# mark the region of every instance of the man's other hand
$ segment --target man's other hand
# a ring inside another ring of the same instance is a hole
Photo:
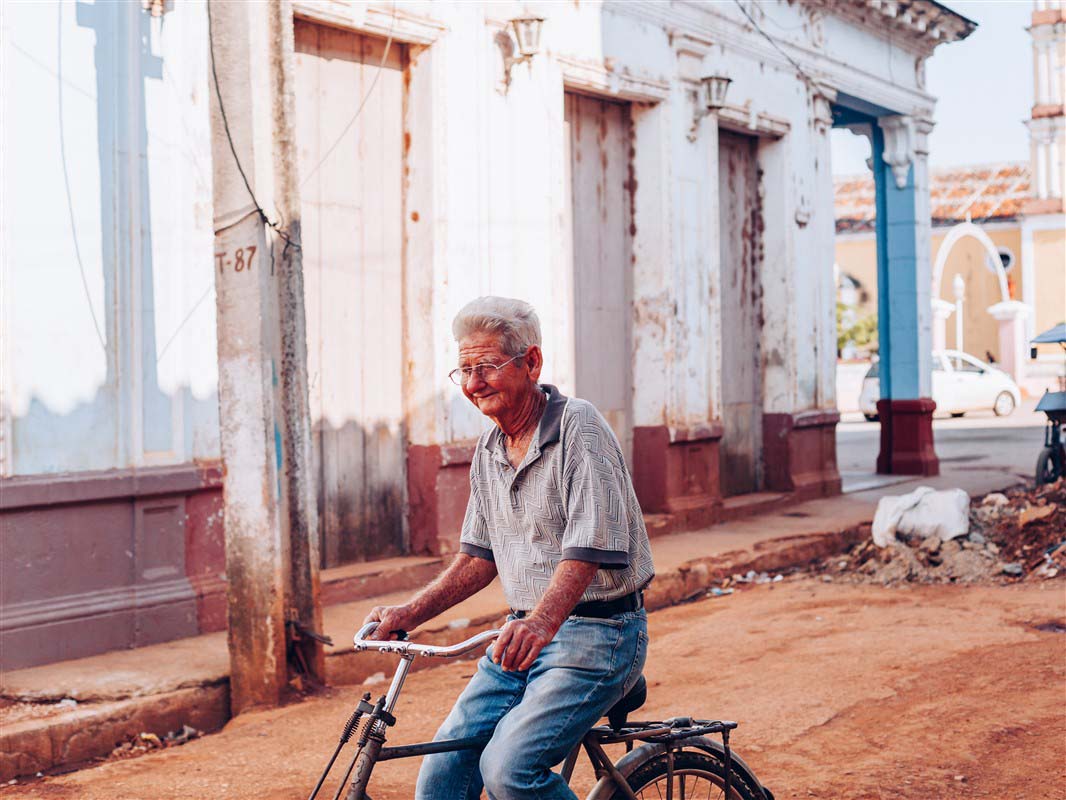
[[[493,647],[493,661],[501,666],[506,671],[522,671],[530,668],[543,648],[552,640],[558,629],[547,620],[534,614],[522,619],[513,620],[505,624]]]
[[[409,632],[420,623],[407,604],[399,606],[380,606],[374,607],[364,620],[363,625],[373,622],[379,622],[378,627],[369,635],[368,640],[388,640],[394,638],[393,631],[402,631]]]

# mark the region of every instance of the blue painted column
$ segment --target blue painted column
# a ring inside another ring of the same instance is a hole
[[[876,466],[880,473],[935,475],[940,471],[933,446],[932,415],[935,405],[931,397],[931,314],[930,219],[925,137],[931,126],[924,121],[898,116],[881,117],[872,128],[872,154],[876,196],[876,226],[881,399],[877,405],[881,424],[881,449]]]

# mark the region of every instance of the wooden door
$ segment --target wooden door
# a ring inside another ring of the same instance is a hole
[[[565,100],[565,117],[571,202],[570,215],[574,282],[576,395],[594,404],[609,422],[628,457],[631,451],[630,401],[632,380],[630,334],[631,273],[629,169],[629,105],[567,92]]]
[[[405,445],[403,433],[402,271],[404,48],[393,42],[385,59],[385,40],[296,20],[296,98],[310,394],[318,476],[324,566],[402,553],[404,546],[403,520]]]
[[[758,187],[759,180],[755,140],[722,131],[719,140],[719,191],[722,334],[721,415],[724,431],[720,446],[720,483],[723,497],[758,491],[761,479],[762,393],[760,361],[762,224]]]

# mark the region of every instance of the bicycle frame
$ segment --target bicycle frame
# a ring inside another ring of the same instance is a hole
[[[366,693],[345,725],[337,745],[309,798],[315,800],[340,753],[363,721],[356,749],[333,798],[338,800],[351,778],[346,800],[364,800],[373,769],[378,762],[486,747],[492,735],[385,747],[385,731],[397,722],[392,713],[409,672],[416,657],[455,657],[463,655],[496,638],[501,631],[487,631],[451,647],[420,645],[407,641],[371,641],[365,639],[377,624],[369,623],[356,634],[354,643],[357,651],[375,650],[398,655],[400,660],[388,690],[374,705],[370,704],[370,692]],[[710,734],[721,734],[724,760],[724,797],[729,796],[733,762],[729,741],[729,732],[737,727],[736,722],[673,718],[668,720],[651,722],[632,722],[617,730],[604,726],[593,727],[564,760],[561,774],[568,784],[581,750],[585,751],[600,781],[608,777],[629,800],[638,800],[627,780],[604,750],[605,745],[625,743],[628,753],[636,741],[666,746],[668,771],[667,800],[672,800],[673,776],[673,754],[685,744]]]

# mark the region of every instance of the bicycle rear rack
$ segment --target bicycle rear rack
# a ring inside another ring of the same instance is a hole
[[[605,726],[594,727],[590,732],[597,745],[624,743],[629,751],[634,741],[666,745],[667,767],[667,789],[666,800],[673,800],[674,754],[684,748],[684,742],[710,734],[718,734],[722,736],[724,778],[723,797],[728,800],[732,781],[732,759],[729,741],[730,732],[738,727],[737,722],[724,720],[697,720],[687,717],[679,717],[661,721],[641,722],[630,722],[618,730]],[[603,768],[627,794],[634,797],[628,783],[602,751],[602,747],[597,747],[598,753],[594,753],[586,743],[586,749],[594,765]],[[568,779],[567,768],[573,770],[573,759],[568,757],[563,773]]]

